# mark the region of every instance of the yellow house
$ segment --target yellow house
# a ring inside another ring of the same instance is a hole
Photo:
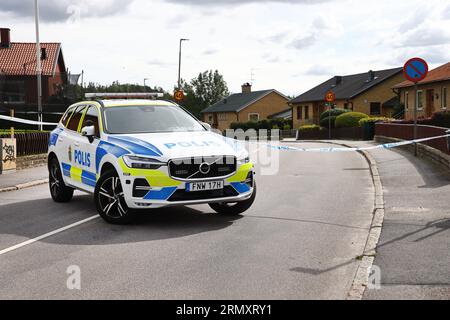
[[[252,86],[247,83],[242,86],[242,93],[234,94],[227,97],[202,111],[202,118],[204,122],[208,123],[214,128],[223,131],[230,128],[231,123],[240,122],[244,122],[265,120],[276,114],[287,110],[289,98],[274,89],[258,91],[252,91]]]
[[[394,86],[394,89],[398,91],[401,103],[405,106],[405,119],[409,120],[413,119],[415,100],[417,96],[418,104],[417,117],[431,117],[434,112],[449,110],[450,104],[450,98],[449,94],[450,86],[450,61],[442,66],[430,71],[426,78],[422,81],[418,83],[418,91],[416,92],[413,82],[405,81]]]
[[[320,115],[327,110],[325,96],[328,91],[333,91],[336,96],[335,106],[338,108],[347,109],[357,112],[361,112],[373,116],[392,116],[394,106],[398,98],[392,87],[403,79],[402,68],[396,68],[387,70],[375,71],[345,76],[336,76],[290,101],[289,104],[292,108],[293,124],[294,128],[298,128],[303,125],[312,124],[319,124]]]

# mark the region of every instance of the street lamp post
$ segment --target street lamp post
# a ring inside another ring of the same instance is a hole
[[[37,92],[38,114],[38,121],[41,122],[43,121],[42,112],[42,82],[41,75],[42,71],[41,66],[41,50],[40,46],[39,25],[39,7],[38,0],[34,0],[35,10],[35,18],[36,40],[36,65],[37,87]],[[44,130],[42,124],[38,125],[40,131]]]
[[[182,42],[185,41],[189,41],[189,39],[182,39],[184,38],[180,39],[179,50],[179,61],[178,78],[178,88],[180,91],[181,87],[181,60],[182,46]]]

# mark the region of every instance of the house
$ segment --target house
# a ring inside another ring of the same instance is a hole
[[[36,53],[36,43],[27,43],[11,42],[10,33],[10,29],[4,28],[0,28],[0,103],[8,108],[37,103]],[[45,103],[63,87],[68,81],[65,64],[60,43],[41,43],[42,93],[42,102]]]
[[[330,91],[334,92],[336,96],[335,107],[340,108],[349,109],[356,112],[360,112],[374,116],[392,116],[396,95],[392,88],[397,83],[403,79],[402,68],[396,68],[392,69],[343,76],[336,76],[319,85],[290,101],[290,105],[292,108],[293,122],[294,128],[298,128],[303,125],[312,124],[319,124],[319,118],[322,113],[327,110],[325,99],[326,93]]]
[[[248,82],[242,86],[242,93],[233,94],[225,98],[213,105],[203,110],[202,115],[203,121],[209,123],[212,127],[223,131],[230,128],[231,123],[239,122],[258,121],[267,119],[272,115],[286,110],[289,100],[286,96],[274,89],[258,91],[252,91],[252,87]]]
[[[405,106],[405,118],[409,120],[413,119],[414,115],[414,106],[416,97],[418,100],[418,108],[417,117],[431,117],[433,113],[443,110],[448,110],[450,103],[449,91],[450,89],[450,62],[430,71],[425,79],[418,83],[418,88],[417,93],[414,87],[414,83],[407,81],[402,82],[394,86],[394,89],[399,93],[401,103]]]

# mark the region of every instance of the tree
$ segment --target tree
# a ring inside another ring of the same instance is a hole
[[[191,113],[200,118],[200,114],[202,110],[214,104],[229,95],[227,84],[221,74],[216,70],[209,70],[201,73],[189,83],[182,81],[182,87],[185,93],[186,97],[183,104]]]

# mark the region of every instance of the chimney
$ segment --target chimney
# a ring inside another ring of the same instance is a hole
[[[252,91],[252,85],[249,83],[244,83],[242,86],[242,93],[251,93]]]
[[[337,86],[341,84],[342,82],[342,76],[335,76],[334,86]]]
[[[0,48],[10,48],[11,43],[10,40],[10,29],[8,28],[0,28]]]
[[[368,82],[370,82],[374,80],[375,78],[375,72],[371,70],[368,72]]]

